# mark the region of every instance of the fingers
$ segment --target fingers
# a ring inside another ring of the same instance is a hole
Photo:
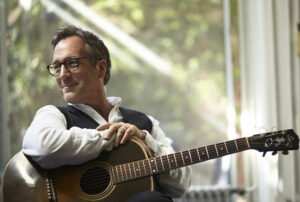
[[[124,140],[124,135],[125,135],[128,129],[128,126],[126,124],[122,124],[124,125],[121,125],[118,129],[115,142],[114,141],[114,146],[117,147],[120,145],[118,144],[124,144],[128,141],[125,139]]]
[[[146,133],[143,131],[142,131],[135,126],[133,125],[128,125],[128,127],[127,127],[123,136],[120,142],[121,144],[125,144],[128,140],[134,137],[135,137],[143,141],[144,141],[146,137]]]
[[[117,133],[117,138],[115,139],[119,139],[118,136],[122,135],[122,129],[123,129],[125,128],[119,129],[125,124],[121,122],[117,123],[114,123],[110,125],[108,130],[104,137],[104,139],[108,140],[109,139],[116,133]]]
[[[139,129],[134,125],[126,123],[120,122],[116,123],[107,123],[97,127],[96,129],[100,131],[107,130],[107,131],[103,137],[105,140],[109,140],[112,136],[116,134],[116,138],[114,142],[114,147],[118,147],[120,144],[124,144],[130,139],[134,137],[139,139],[143,141],[144,139],[145,141],[146,133],[143,131],[142,131]]]
[[[111,124],[112,123],[105,123],[105,124],[98,126],[96,129],[99,131],[105,130],[109,128]]]
[[[135,128],[135,126],[130,126],[127,128],[126,126],[126,130],[125,128],[122,138],[120,140],[120,144],[125,144],[133,135],[134,137],[134,135],[137,131]]]

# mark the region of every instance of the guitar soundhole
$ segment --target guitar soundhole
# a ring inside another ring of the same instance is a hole
[[[80,181],[80,186],[81,188],[85,193],[93,195],[98,194],[104,191],[108,186],[110,182],[110,176],[108,172],[108,171],[101,167],[94,167],[89,169],[81,176]]]

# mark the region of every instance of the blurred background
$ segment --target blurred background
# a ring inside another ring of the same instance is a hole
[[[22,139],[37,109],[47,104],[66,105],[57,90],[55,79],[48,75],[46,65],[52,62],[52,49],[50,41],[56,29],[62,24],[72,24],[98,34],[104,41],[111,53],[112,65],[112,75],[107,87],[107,96],[119,96],[123,98],[123,106],[145,112],[159,120],[161,127],[172,141],[175,149],[179,151],[221,142],[262,132],[291,128],[299,131],[300,92],[299,83],[299,58],[297,54],[299,10],[299,2],[295,0],[284,1],[234,0],[166,0],[160,1],[138,0],[85,0],[0,0],[1,72],[1,149],[1,177],[8,160],[21,149]],[[290,152],[290,156],[268,156],[264,159],[255,151],[250,151],[213,160],[192,166],[193,173],[191,190],[186,197],[177,201],[226,200],[231,201],[299,201],[298,152]]]

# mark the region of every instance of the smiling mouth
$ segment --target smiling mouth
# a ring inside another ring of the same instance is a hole
[[[63,91],[65,88],[65,90],[69,90],[73,88],[76,84],[69,84],[67,85],[63,85],[62,87]]]

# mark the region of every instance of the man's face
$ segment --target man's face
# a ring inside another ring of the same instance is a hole
[[[61,70],[60,74],[56,79],[58,88],[66,102],[75,103],[91,104],[94,102],[96,102],[103,87],[103,68],[99,68],[99,64],[96,64],[96,67],[93,67],[89,59],[83,59],[79,61],[79,68],[73,72],[69,72],[64,65],[61,66]],[[85,49],[85,43],[80,37],[76,36],[73,36],[60,40],[55,47],[53,55],[53,62],[64,62],[67,58],[74,57],[87,57],[88,55]]]

